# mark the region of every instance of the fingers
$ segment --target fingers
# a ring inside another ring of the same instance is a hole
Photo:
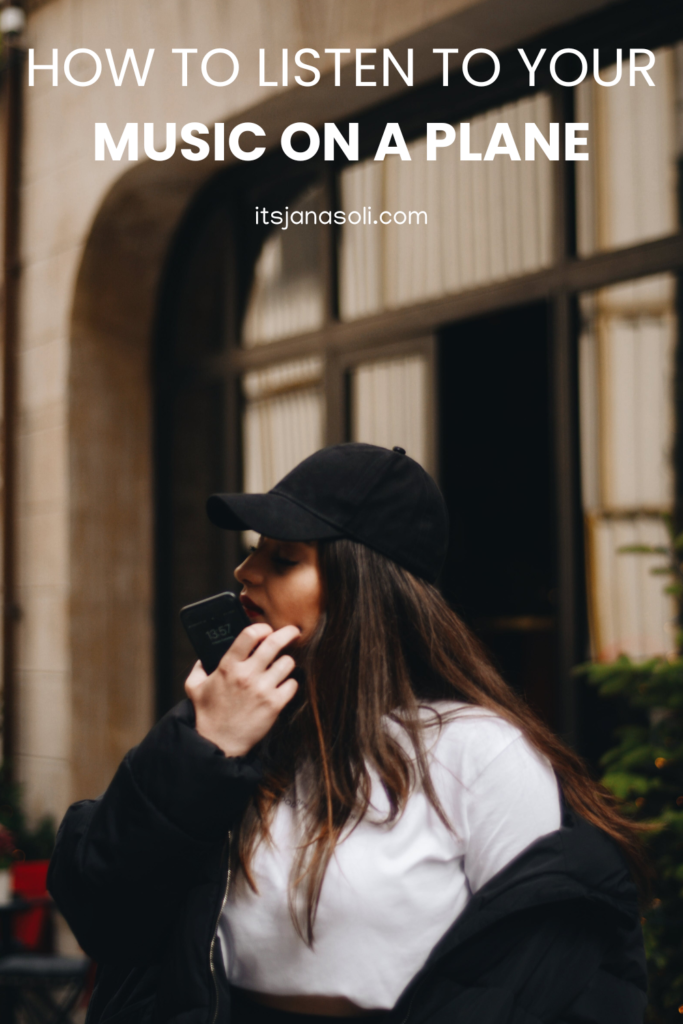
[[[288,678],[276,688],[273,694],[272,700],[279,713],[286,704],[290,702],[296,693],[298,688],[298,682],[292,678]]]
[[[268,670],[262,676],[264,686],[268,688],[277,688],[290,676],[296,665],[295,659],[289,655],[284,655],[275,660]]]
[[[295,626],[285,626],[267,636],[253,653],[252,657],[256,666],[263,670],[268,668],[282,650],[300,636],[301,631]]]
[[[199,659],[193,667],[185,682],[184,687],[187,696],[192,697],[203,683],[208,677]]]
[[[300,629],[295,626],[286,626],[274,632],[267,623],[254,623],[244,629],[238,636],[224,656],[219,667],[226,668],[230,661],[252,661],[255,668],[259,670],[265,670],[283,649],[300,635]]]
[[[257,646],[268,636],[273,633],[272,627],[265,623],[253,623],[241,631],[229,649],[224,658],[230,653],[239,660],[243,660],[249,657]]]
[[[247,627],[224,656],[216,672],[208,676],[197,662],[186,682],[186,690],[195,707],[197,732],[218,745],[227,756],[240,756],[249,750],[265,736],[282,709],[297,692],[298,684],[291,676],[296,664],[295,659],[287,654],[276,655],[301,633],[297,627],[289,626],[274,632],[268,624],[256,623]]]

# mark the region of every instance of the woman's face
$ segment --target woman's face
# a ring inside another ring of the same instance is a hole
[[[235,571],[235,577],[242,585],[240,599],[251,622],[266,622],[275,630],[287,625],[296,625],[301,631],[303,639],[307,639],[315,628],[321,612],[321,583],[318,558],[318,549],[315,543],[272,540],[262,536],[247,558]]]

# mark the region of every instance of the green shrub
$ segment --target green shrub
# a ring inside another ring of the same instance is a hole
[[[643,922],[649,971],[650,997],[648,1020],[655,1024],[671,1024],[682,1019],[683,1009],[683,656],[679,653],[672,657],[657,657],[640,662],[623,655],[610,663],[591,663],[578,668],[604,697],[619,701],[629,722],[616,731],[617,744],[604,755],[601,762],[605,774],[602,781],[622,803],[625,813],[638,820],[660,826],[646,836],[655,873],[653,881],[653,900],[644,912]],[[666,590],[676,598],[680,608],[683,595],[683,534],[674,537],[670,522],[671,543],[667,546],[623,548],[624,552],[663,555],[667,561],[653,572],[671,577]],[[678,633],[678,652],[683,651],[683,634]]]

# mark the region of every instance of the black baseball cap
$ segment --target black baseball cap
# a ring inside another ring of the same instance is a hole
[[[266,494],[214,494],[207,500],[207,514],[214,524],[224,529],[239,530],[250,529],[277,540],[308,541],[347,537],[364,544],[388,557],[421,578],[434,583],[444,561],[448,542],[448,515],[444,499],[434,479],[401,448],[388,449],[364,443],[347,443],[323,448],[301,462]]]

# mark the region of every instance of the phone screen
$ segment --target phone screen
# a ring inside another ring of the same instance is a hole
[[[225,592],[184,607],[180,613],[181,620],[194,649],[208,675],[216,669],[221,659],[241,631],[250,622],[238,598],[233,593]]]

